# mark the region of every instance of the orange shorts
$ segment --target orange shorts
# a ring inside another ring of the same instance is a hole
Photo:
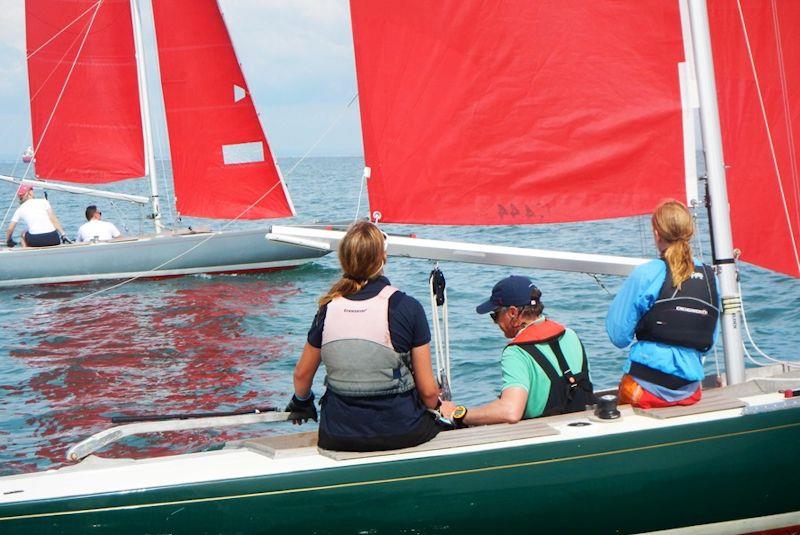
[[[634,378],[627,374],[622,377],[619,387],[619,404],[629,404],[633,406],[646,409],[651,408],[657,408],[673,406],[682,406],[695,404],[702,398],[702,388],[700,387],[690,396],[682,400],[672,402],[664,400],[649,392],[636,382]]]

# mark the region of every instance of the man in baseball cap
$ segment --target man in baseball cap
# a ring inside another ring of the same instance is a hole
[[[469,408],[444,401],[440,411],[458,427],[499,423],[514,423],[522,419],[581,411],[588,405],[594,403],[593,388],[589,378],[587,358],[582,344],[575,332],[543,316],[542,293],[528,277],[513,275],[503,279],[494,285],[490,297],[475,308],[478,314],[489,314],[493,321],[511,341],[503,351],[501,361],[503,384],[501,397],[483,406]]]

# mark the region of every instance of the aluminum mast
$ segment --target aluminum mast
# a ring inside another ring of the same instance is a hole
[[[701,127],[706,160],[710,201],[710,221],[714,243],[714,264],[719,270],[719,279],[723,306],[721,319],[727,381],[729,385],[744,382],[744,349],[742,336],[741,297],[739,293],[737,268],[734,257],[726,176],[722,146],[714,69],[706,0],[689,0],[691,30],[700,100]]]
[[[140,101],[144,139],[144,143],[146,167],[146,174],[149,179],[151,194],[152,215],[156,232],[160,233],[164,228],[160,218],[160,212],[157,176],[154,154],[152,128],[149,104],[149,96],[146,71],[145,52],[142,35],[142,23],[137,0],[131,0],[131,13],[132,13],[138,77]]]

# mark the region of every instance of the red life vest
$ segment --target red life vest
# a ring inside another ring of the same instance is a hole
[[[586,406],[594,403],[593,386],[589,377],[587,357],[582,345],[582,366],[579,372],[573,373],[567,362],[560,344],[562,338],[566,331],[565,327],[556,322],[547,319],[530,325],[522,331],[507,345],[516,345],[531,357],[547,376],[550,382],[550,392],[541,416],[547,416],[582,411]],[[555,356],[558,364],[558,370],[535,344],[547,344]]]

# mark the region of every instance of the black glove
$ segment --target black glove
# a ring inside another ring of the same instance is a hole
[[[299,400],[296,395],[293,395],[291,400],[284,410],[290,413],[288,420],[290,420],[296,424],[302,424],[309,420],[318,421],[318,414],[314,404],[314,396],[312,392],[307,400]]]
[[[69,244],[73,243],[64,233],[60,234],[61,244]]]
[[[12,237],[8,238],[6,243],[7,247],[12,248],[16,246],[17,244],[17,243]]]

